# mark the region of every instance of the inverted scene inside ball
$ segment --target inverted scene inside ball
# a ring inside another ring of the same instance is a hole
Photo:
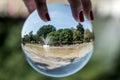
[[[22,41],[21,45],[28,62],[34,69],[43,74],[48,76],[55,77],[62,77],[70,75],[82,69],[89,60],[90,59],[93,52],[94,44],[94,35],[92,27],[91,22],[85,18],[85,21],[81,23],[76,22],[73,18],[72,15],[71,10],[69,5],[65,4],[50,4],[52,5],[48,5],[49,14],[50,14],[51,21],[47,22],[42,21],[38,15],[37,11],[34,11],[27,19],[24,24],[21,35]]]

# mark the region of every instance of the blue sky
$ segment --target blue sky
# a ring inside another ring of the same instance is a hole
[[[77,27],[75,26],[78,25],[78,22],[75,21],[72,16],[71,10],[69,6],[70,5],[59,4],[55,4],[53,5],[49,5],[48,8],[51,19],[51,21],[47,22],[42,21],[39,17],[37,13],[37,11],[35,11],[28,17],[23,26],[22,33],[22,37],[26,34],[27,34],[31,31],[33,31],[33,34],[35,34],[41,26],[50,24],[51,25],[55,25],[53,26],[57,29],[68,28],[74,27],[73,28]],[[91,22],[85,19],[85,22],[81,23],[83,25],[84,29],[88,29],[87,28],[91,30],[89,31],[92,31]]]

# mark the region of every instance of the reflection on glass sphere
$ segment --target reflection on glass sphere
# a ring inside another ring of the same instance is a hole
[[[71,10],[69,5],[63,4],[50,4],[52,5],[48,5],[48,8],[51,19],[51,21],[47,22],[42,21],[39,17],[37,11],[34,11],[27,19],[23,27],[21,36],[22,38],[22,42],[21,44],[27,60],[30,65],[36,70],[41,73],[48,76],[55,77],[62,77],[70,75],[78,71],[84,67],[89,60],[93,52],[94,42],[94,37],[93,30],[91,24],[91,23],[89,20],[85,19],[85,22],[81,23],[76,22],[73,18],[72,15]]]

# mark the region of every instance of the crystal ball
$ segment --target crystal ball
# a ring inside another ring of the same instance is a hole
[[[48,4],[48,9],[51,20],[52,21],[46,22],[42,21],[38,15],[37,10],[36,10],[28,17],[23,26],[21,36],[21,46],[25,55],[25,57],[27,60],[27,61],[31,66],[33,68],[40,73],[51,77],[63,77],[71,75],[77,72],[83,68],[87,63],[90,59],[92,55],[94,46],[94,35],[91,22],[85,18],[85,21],[80,23],[74,20],[71,10],[69,5],[65,4],[50,4],[49,6]]]

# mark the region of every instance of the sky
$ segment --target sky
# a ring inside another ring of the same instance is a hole
[[[48,5],[48,9],[51,19],[51,21],[47,22],[42,21],[39,17],[37,11],[34,11],[26,20],[23,26],[21,36],[22,34],[22,37],[27,34],[31,31],[33,31],[33,34],[35,34],[39,29],[41,27],[44,25],[48,25],[48,24],[52,25],[57,29],[72,28],[76,28],[77,24],[78,26],[78,22],[76,22],[73,18],[71,10],[69,5],[61,4],[51,4],[53,5]],[[85,20],[85,21],[81,23],[83,25],[84,29],[90,29],[88,30],[92,31],[92,26],[91,22],[86,19]]]

